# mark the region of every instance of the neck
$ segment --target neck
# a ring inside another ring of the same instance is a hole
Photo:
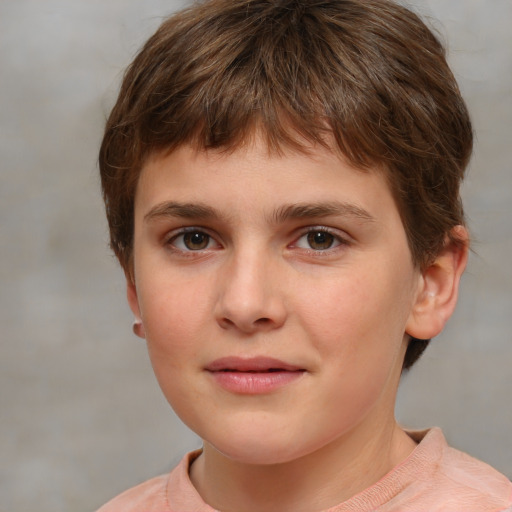
[[[208,504],[224,512],[243,510],[247,512],[302,512],[327,509],[348,499],[374,484],[409,455],[415,444],[393,419],[383,428],[371,422],[367,425],[360,425],[356,432],[345,435],[316,451],[293,461],[269,465],[246,464],[228,459],[209,444],[205,444],[203,453],[194,463],[191,469],[191,479],[199,493]]]

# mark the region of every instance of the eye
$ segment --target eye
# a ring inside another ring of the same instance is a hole
[[[295,244],[295,246],[304,249],[319,251],[325,251],[336,247],[344,243],[344,240],[324,229],[314,229],[309,231],[300,237]]]
[[[171,238],[169,244],[178,249],[184,251],[199,251],[213,248],[217,245],[213,238],[210,235],[198,230],[183,232]]]

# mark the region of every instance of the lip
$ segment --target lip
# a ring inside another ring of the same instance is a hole
[[[215,360],[206,366],[206,370],[211,372],[226,371],[251,372],[267,372],[271,370],[280,370],[292,372],[302,370],[302,368],[282,361],[278,359],[266,357],[260,357],[244,358],[230,356],[232,357],[226,357]]]
[[[226,390],[238,394],[266,394],[288,385],[300,379],[305,373],[306,369],[273,358],[265,357],[242,358],[236,357],[226,357],[215,360],[204,368],[213,378],[216,383]]]

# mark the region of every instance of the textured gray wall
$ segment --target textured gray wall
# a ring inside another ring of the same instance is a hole
[[[157,0],[0,0],[0,90],[1,242],[0,449],[0,511],[83,512],[93,509],[120,490],[170,468],[184,452],[199,443],[173,416],[154,381],[143,343],[131,335],[131,316],[125,303],[122,275],[107,248],[107,234],[99,193],[96,158],[103,120],[111,106],[122,70],[146,36],[181,2]],[[452,63],[472,111],[477,133],[477,148],[464,192],[474,237],[478,239],[464,283],[460,305],[452,323],[402,383],[397,413],[402,422],[417,427],[440,424],[453,444],[475,454],[512,476],[511,426],[512,300],[512,157],[510,128],[512,120],[512,2],[508,0],[415,0],[421,13],[442,20],[437,26],[448,42]]]

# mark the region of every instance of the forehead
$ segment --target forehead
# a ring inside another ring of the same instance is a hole
[[[155,153],[147,160],[140,177],[136,197],[136,217],[155,216],[159,213],[172,211],[167,207],[170,202],[188,205],[187,216],[205,217],[207,212],[224,212],[225,216],[265,215],[267,219],[292,217],[286,213],[293,204],[294,217],[316,217],[340,214],[366,220],[399,216],[385,173],[378,167],[363,170],[353,167],[342,155],[328,147],[313,144],[301,151],[285,148],[278,152],[269,151],[268,146],[259,138],[233,150],[199,150],[190,145],[183,145],[172,151]],[[186,215],[182,208],[180,215]]]

